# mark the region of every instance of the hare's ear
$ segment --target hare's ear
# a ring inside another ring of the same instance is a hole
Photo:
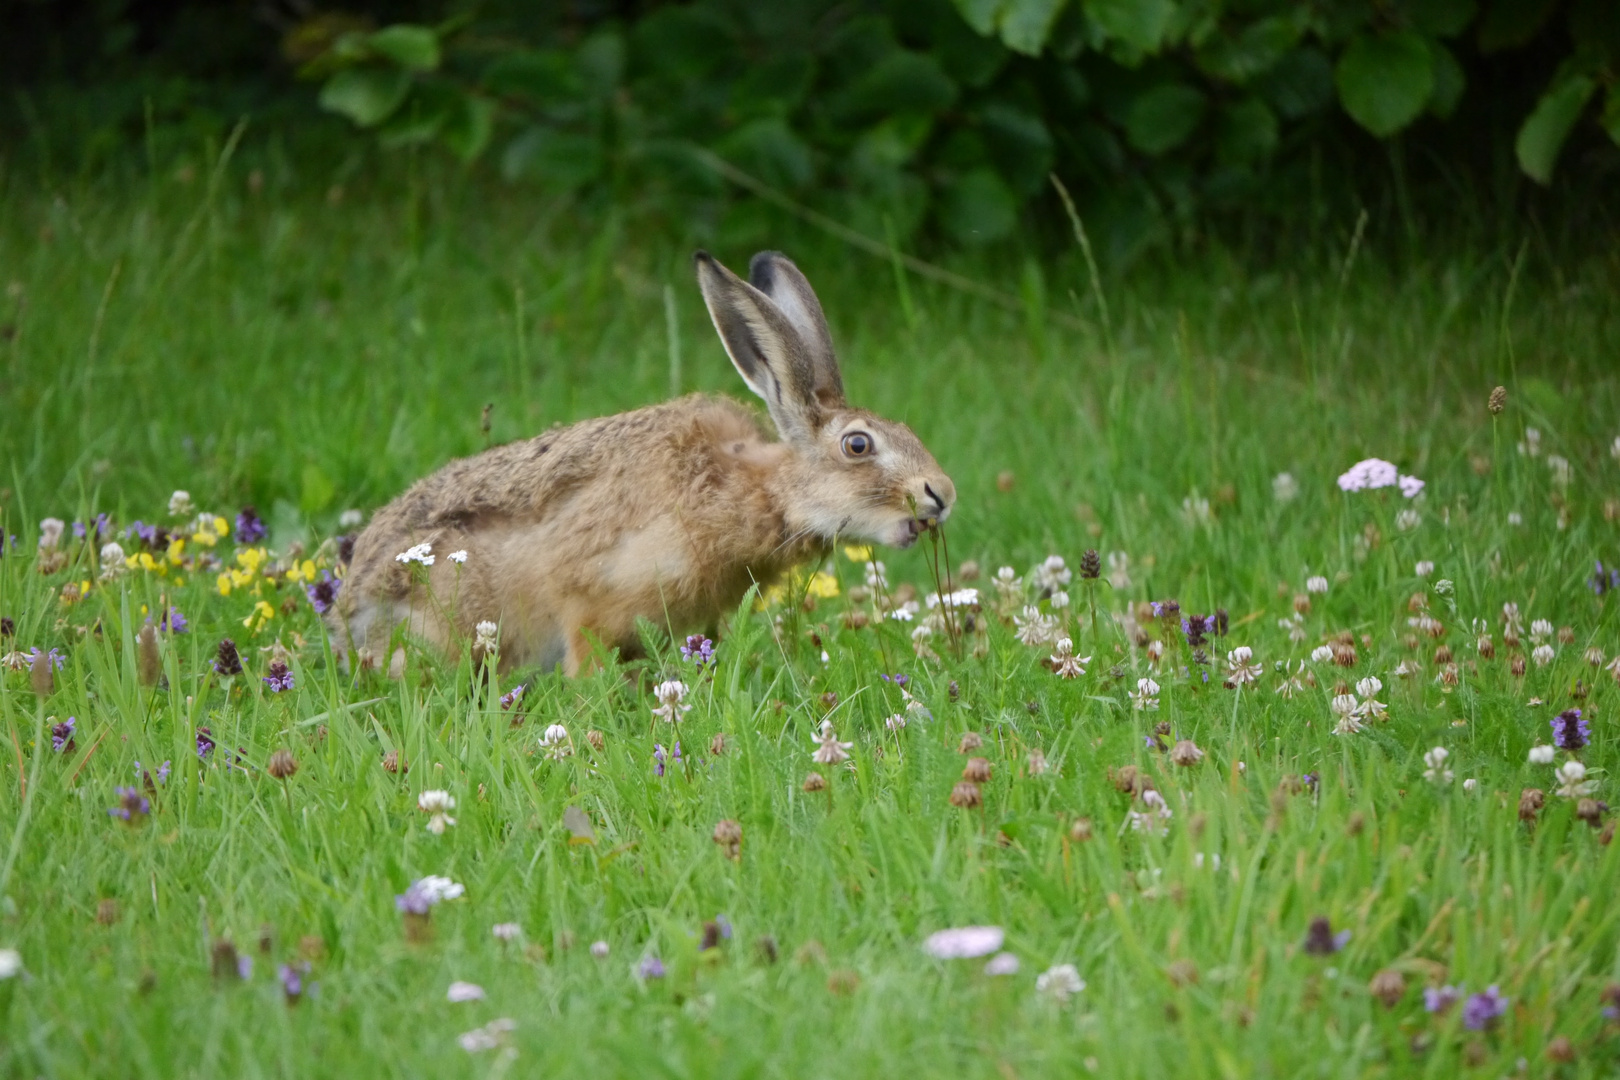
[[[806,277],[789,258],[780,252],[764,251],[756,254],[750,262],[749,280],[752,285],[771,299],[797,331],[812,363],[815,397],[825,408],[833,409],[845,406],[844,392],[828,326],[821,305]]]
[[[738,277],[701,250],[694,255],[699,283],[714,326],[738,371],[752,391],[764,400],[785,442],[809,445],[823,421],[823,408],[816,395],[815,367],[808,347],[786,314],[766,294]]]

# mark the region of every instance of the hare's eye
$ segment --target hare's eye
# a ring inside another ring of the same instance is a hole
[[[873,440],[869,435],[863,432],[852,432],[843,436],[842,447],[844,452],[847,456],[857,458],[869,455],[873,448]]]

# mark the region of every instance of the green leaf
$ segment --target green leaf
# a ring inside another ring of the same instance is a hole
[[[1516,142],[1516,154],[1522,170],[1543,185],[1549,184],[1557,157],[1575,122],[1596,88],[1596,81],[1585,75],[1574,75],[1554,84],[1541,98],[1520,129]]]
[[[463,95],[459,107],[448,116],[442,134],[445,145],[464,162],[470,162],[479,156],[487,146],[492,134],[495,111],[495,104],[487,99],[470,95]]]
[[[578,99],[583,93],[583,84],[571,57],[559,50],[526,50],[504,55],[493,61],[484,71],[483,84],[491,93],[527,97],[545,105]]]
[[[1206,100],[1202,92],[1191,86],[1172,83],[1157,86],[1137,96],[1131,103],[1125,118],[1126,135],[1131,145],[1142,152],[1156,156],[1167,152],[1182,144],[1196,129],[1204,113]]]
[[[981,113],[981,124],[991,160],[1015,191],[1028,197],[1044,187],[1053,163],[1053,139],[1041,115],[1006,104],[993,103],[986,106]]]
[[[1466,87],[1466,74],[1449,48],[1437,42],[1430,42],[1430,49],[1434,64],[1434,86],[1428,106],[1429,112],[1442,119],[1450,117],[1455,110]]]
[[[1422,112],[1434,88],[1434,66],[1427,42],[1412,31],[1379,36],[1359,35],[1353,39],[1339,60],[1336,74],[1341,103],[1355,121],[1376,136],[1387,137],[1407,126]]]
[[[716,144],[715,151],[774,188],[800,188],[813,179],[813,164],[810,148],[781,118],[772,117],[756,120],[744,125]]]
[[[1176,10],[1174,0],[1082,0],[1082,8],[1087,16],[1109,36],[1145,53],[1153,53],[1160,47]]]
[[[1300,36],[1300,28],[1295,19],[1279,15],[1261,19],[1251,24],[1235,35],[1223,34],[1208,39],[1198,51],[1196,57],[1199,67],[1212,76],[1241,84],[1273,67],[1295,46]]]
[[[1333,102],[1335,90],[1333,66],[1326,56],[1316,48],[1308,46],[1294,49],[1256,81],[1256,85],[1273,107],[1285,118],[1295,119],[1321,111]]]
[[[944,228],[959,242],[970,244],[989,243],[1007,236],[1016,224],[1017,200],[997,174],[988,168],[981,168],[965,174],[945,190],[939,211]]]
[[[1413,27],[1424,34],[1439,37],[1450,37],[1461,33],[1474,18],[1478,8],[1476,0],[1402,0],[1400,6],[1405,12]]]
[[[970,27],[982,36],[990,36],[995,33],[1004,0],[954,0],[955,7]]]
[[[1003,6],[999,21],[1000,37],[1009,49],[1030,56],[1038,56],[1046,43],[1056,20],[1067,0],[1008,0]]]
[[[548,127],[534,126],[517,136],[508,146],[502,157],[502,171],[508,180],[531,176],[561,188],[574,188],[595,180],[604,169],[604,155],[600,140],[590,135],[559,131]]]
[[[1266,158],[1276,149],[1279,136],[1279,126],[1275,113],[1259,98],[1249,98],[1221,110],[1216,129],[1217,158],[1223,165],[1235,165]]]
[[[441,60],[440,44],[437,35],[428,28],[405,24],[387,26],[369,35],[365,42],[373,53],[392,61],[408,71],[425,72],[437,69]]]
[[[360,127],[372,127],[387,119],[402,103],[410,87],[411,78],[408,72],[398,69],[356,68],[338,72],[323,85],[318,101],[322,108],[344,115]]]
[[[835,110],[848,122],[858,123],[864,120],[905,112],[931,113],[948,106],[956,100],[957,87],[933,57],[904,49],[895,49],[853,82],[837,100]]]

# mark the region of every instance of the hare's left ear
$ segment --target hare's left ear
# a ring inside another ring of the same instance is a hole
[[[812,366],[814,378],[814,395],[824,408],[835,409],[845,406],[844,392],[828,326],[821,305],[806,277],[789,258],[780,252],[762,251],[752,258],[749,271],[749,282],[772,300],[798,332]]]
[[[779,305],[764,292],[739,278],[702,250],[694,256],[700,287],[715,327],[735,367],[753,392],[764,400],[785,442],[802,446],[812,445],[826,415],[813,348]],[[838,405],[842,402],[841,387],[834,386]]]

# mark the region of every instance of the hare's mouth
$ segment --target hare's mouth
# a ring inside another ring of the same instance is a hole
[[[934,518],[909,518],[901,522],[895,546],[903,549],[911,547],[921,535],[935,527],[938,519]]]

